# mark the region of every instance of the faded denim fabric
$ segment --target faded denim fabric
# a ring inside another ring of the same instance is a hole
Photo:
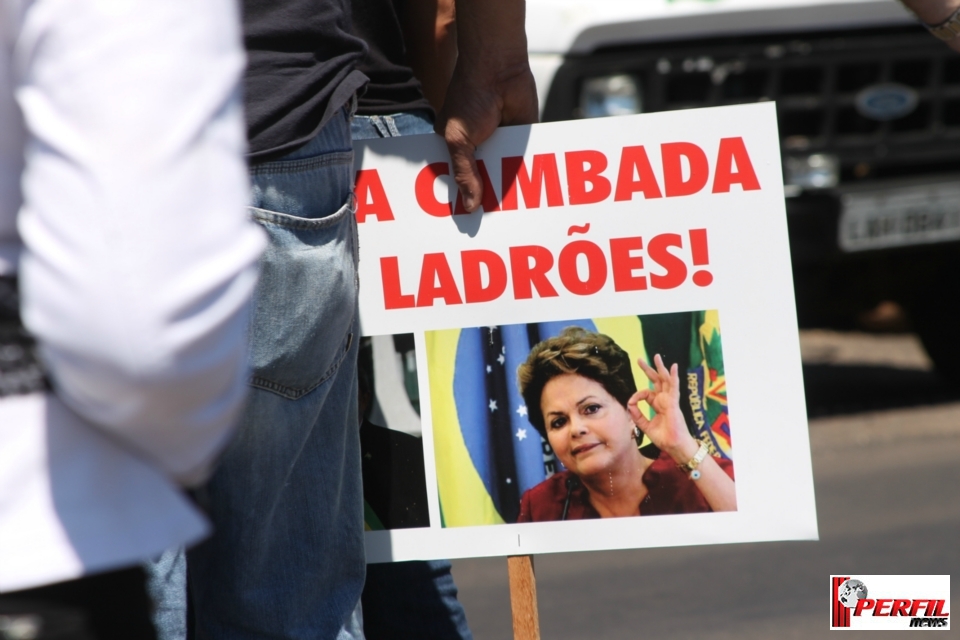
[[[151,618],[157,634],[157,640],[187,640],[187,597],[186,574],[186,551],[180,547],[165,552],[157,559],[144,565],[147,592],[153,602]]]
[[[415,111],[384,115],[359,116],[355,115],[351,123],[351,131],[353,140],[359,140],[394,137],[434,133],[432,114],[426,110],[415,110]]]
[[[271,241],[261,263],[252,330],[253,391],[239,428],[209,483],[196,495],[213,520],[214,537],[188,552],[188,574],[197,640],[310,639],[361,640],[359,601],[365,574],[356,363],[359,340],[357,246],[349,113],[343,109],[310,143],[280,159],[251,167],[253,217],[267,232]]]

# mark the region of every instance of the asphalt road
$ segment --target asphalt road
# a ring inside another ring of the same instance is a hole
[[[829,574],[957,574],[960,565],[960,391],[939,381],[914,337],[804,332],[801,336],[820,537],[818,542],[769,543],[536,556],[535,561],[542,636],[544,640],[693,638],[701,640],[829,637]],[[454,572],[475,640],[512,639],[511,619],[505,558],[455,560]]]

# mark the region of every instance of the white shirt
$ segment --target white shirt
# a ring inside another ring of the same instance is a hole
[[[38,340],[57,393],[0,398],[0,591],[15,590],[129,564],[204,536],[206,524],[174,486],[203,480],[234,425],[246,390],[245,343],[257,262],[266,240],[244,211],[248,188],[243,158],[245,140],[238,89],[244,64],[237,8],[231,0],[0,0],[0,274],[19,273],[23,322]]]

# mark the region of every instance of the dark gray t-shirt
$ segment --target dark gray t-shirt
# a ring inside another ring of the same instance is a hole
[[[354,68],[367,49],[362,40],[351,34],[351,15],[350,0],[243,0],[244,37],[248,60],[245,82],[245,105],[251,162],[260,162],[284,155],[308,142],[341,106],[347,103],[353,94],[367,82],[366,76]]]
[[[401,28],[401,20],[406,8],[406,0],[352,0],[353,32],[364,40],[370,50],[357,66],[371,80],[359,101],[357,113],[361,115],[381,115],[418,110],[434,111],[422,93],[421,86],[407,62],[404,35]]]

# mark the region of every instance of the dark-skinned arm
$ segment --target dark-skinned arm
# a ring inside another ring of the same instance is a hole
[[[435,129],[446,139],[451,158],[454,179],[460,189],[466,211],[476,211],[481,201],[483,187],[474,156],[475,149],[491,136],[498,126],[528,124],[538,121],[538,103],[535,82],[529,66],[525,30],[525,3],[521,0],[456,0],[457,61]]]
[[[457,48],[455,14],[455,0],[405,0],[400,18],[404,39],[408,63],[422,86],[424,95],[436,112],[441,111],[446,94],[457,61]]]

